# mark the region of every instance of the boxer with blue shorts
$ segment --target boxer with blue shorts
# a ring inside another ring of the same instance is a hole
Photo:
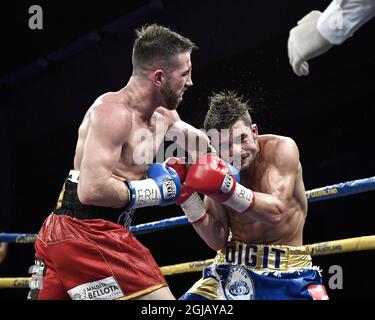
[[[292,139],[284,136],[269,134],[259,135],[257,125],[253,124],[250,115],[251,106],[242,96],[232,91],[225,91],[214,94],[209,100],[209,107],[204,124],[206,132],[210,132],[211,143],[219,155],[206,155],[197,160],[189,167],[178,203],[197,232],[207,245],[218,252],[215,262],[204,270],[203,276],[181,299],[327,299],[319,269],[312,266],[311,257],[303,246],[303,229],[307,213],[307,202],[298,147]],[[232,164],[239,172],[239,179],[233,168],[227,164]],[[199,193],[204,195],[204,202],[200,199]]]

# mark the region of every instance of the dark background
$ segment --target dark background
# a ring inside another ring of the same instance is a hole
[[[246,96],[256,108],[252,119],[259,125],[260,133],[273,133],[292,137],[298,143],[307,190],[331,184],[374,176],[374,124],[375,19],[366,24],[351,39],[310,62],[311,76],[299,79],[289,66],[286,45],[289,31],[298,20],[313,9],[324,10],[330,1],[307,0],[303,1],[181,1],[100,1],[95,3],[62,1],[37,1],[2,1],[0,27],[1,58],[0,67],[1,188],[1,213],[0,228],[8,232],[36,233],[55,203],[65,177],[72,164],[78,126],[87,109],[97,97],[105,92],[118,90],[125,85],[131,73],[131,51],[135,29],[145,23],[156,22],[165,25],[190,38],[201,48],[192,55],[194,85],[186,94],[178,110],[183,120],[201,129],[207,106],[207,97],[213,90],[234,89]],[[349,197],[310,204],[304,234],[304,243],[311,243],[374,234],[373,191]],[[328,284],[330,266],[339,265],[343,268],[344,290],[327,290],[332,299],[373,299],[375,282],[373,278],[374,252],[367,251],[314,258],[314,262],[322,267],[324,278]],[[160,266],[214,257],[214,252],[206,246],[190,225],[179,228],[138,237],[152,252]],[[10,244],[8,256],[0,268],[0,276],[27,276],[28,267],[33,264],[34,251],[31,244]],[[137,210],[133,225],[183,214],[178,206]],[[178,298],[200,277],[200,273],[191,273],[167,278],[173,292]],[[33,3],[43,7],[44,21],[43,30],[28,29],[29,8]],[[1,289],[0,299],[24,299],[28,291],[21,289]],[[68,55],[66,48],[75,41],[81,49]],[[117,19],[121,19],[115,27],[107,25]]]

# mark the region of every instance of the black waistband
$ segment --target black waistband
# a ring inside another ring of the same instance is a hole
[[[80,202],[78,197],[77,190],[78,184],[67,179],[66,180],[63,187],[61,192],[56,206],[53,212],[58,215],[67,215],[81,220],[86,219],[101,219],[110,221],[124,225],[129,226],[131,222],[131,219],[134,213],[134,210],[127,210],[124,208],[116,208],[104,207],[89,205],[85,205]]]

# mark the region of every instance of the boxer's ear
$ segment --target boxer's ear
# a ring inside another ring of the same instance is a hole
[[[153,83],[157,86],[162,86],[165,80],[165,73],[162,69],[158,69],[154,71],[153,71],[152,75],[152,79],[151,79]]]
[[[252,124],[251,127],[251,129],[255,138],[259,137],[258,136],[258,128],[256,124]]]

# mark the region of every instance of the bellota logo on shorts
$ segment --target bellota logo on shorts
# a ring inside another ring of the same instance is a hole
[[[122,291],[119,286],[116,280],[112,276],[104,279],[88,283],[83,284],[73,288],[68,291],[69,296],[74,300],[110,300],[119,298],[124,296]]]
[[[176,197],[176,186],[172,179],[164,179],[162,184],[163,186],[163,194],[165,199],[172,199]]]
[[[30,267],[28,272],[32,274],[29,282],[29,286],[31,290],[38,289],[42,289],[43,285],[43,277],[45,276],[46,270],[46,266],[43,259],[37,259],[39,258],[35,259],[35,264]]]
[[[225,286],[224,290],[226,296],[228,300],[254,300],[254,287],[253,282],[249,275],[245,269],[241,267],[235,266],[230,269]]]

